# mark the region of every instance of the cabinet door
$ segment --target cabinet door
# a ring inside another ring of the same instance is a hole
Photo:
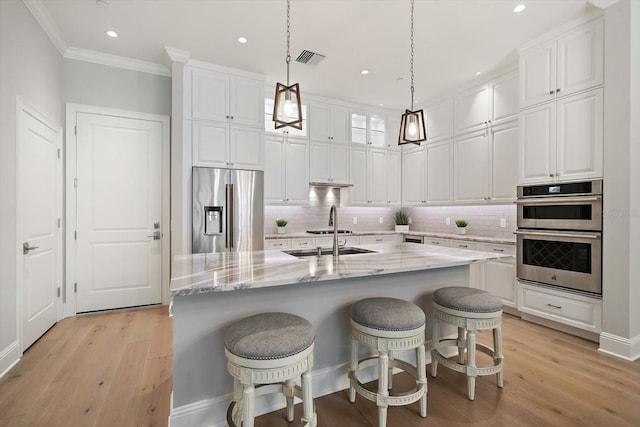
[[[264,191],[266,204],[279,204],[285,202],[285,157],[284,153],[285,147],[283,135],[279,137],[269,135],[265,137],[265,157],[264,180]]]
[[[230,125],[230,166],[235,169],[241,169],[264,170],[264,130],[257,128],[251,128],[242,126]]]
[[[386,122],[385,118],[375,115],[371,115],[368,119],[368,127],[369,143],[374,146],[383,147],[386,145],[385,135],[386,131]]]
[[[309,105],[309,117],[308,121],[309,125],[309,135],[311,139],[322,141],[330,140],[329,128],[330,114],[330,104],[311,102]]]
[[[452,140],[447,140],[439,143],[429,144],[426,147],[426,156],[427,160],[426,173],[426,202],[430,204],[450,204],[453,200],[453,187],[452,183],[453,179],[453,145]]]
[[[426,202],[424,195],[425,183],[425,151],[421,146],[407,151],[403,151],[402,156],[402,191],[403,205],[420,205]]]
[[[476,132],[457,139],[454,142],[455,177],[454,182],[455,186],[454,195],[456,202],[483,202],[489,195],[490,159],[489,139],[486,132]]]
[[[449,138],[453,136],[453,101],[451,100],[426,109],[426,122],[427,130],[426,128],[428,142],[433,142],[442,138]]]
[[[368,192],[368,201],[373,204],[380,205],[386,205],[388,200],[387,195],[388,176],[387,159],[387,154],[386,150],[373,148],[369,149],[368,160],[368,178],[367,182]]]
[[[561,99],[557,101],[557,178],[561,180],[568,180],[590,178],[598,178],[603,176],[603,88]]]
[[[367,148],[363,147],[352,147],[349,154],[350,162],[350,174],[351,182],[353,185],[350,189],[349,203],[353,205],[364,205],[368,203],[367,190]]]
[[[514,73],[500,78],[490,83],[491,95],[491,122],[494,127],[504,122],[517,119],[519,110],[518,76]]]
[[[336,183],[349,183],[349,149],[347,145],[332,145],[329,148],[329,169],[331,182]]]
[[[287,203],[292,204],[299,204],[304,205],[308,203],[309,187],[308,163],[309,161],[309,144],[305,141],[299,141],[291,139],[286,142],[285,161],[286,166],[285,175],[285,186]]]
[[[387,204],[391,206],[400,206],[401,202],[401,152],[388,150],[387,155]]]
[[[365,114],[353,113],[351,115],[351,144],[368,144],[367,129],[367,117]]]
[[[520,58],[520,98],[521,108],[528,106],[555,99],[557,86],[556,73],[556,41],[552,41],[532,49],[523,53]]]
[[[471,90],[459,96],[455,100],[455,123],[457,134],[463,133],[486,127],[489,117],[489,92],[487,86],[482,86]]]
[[[330,143],[310,142],[309,174],[311,182],[329,182],[330,174],[330,166],[329,161],[330,157],[329,153],[330,149]]]
[[[603,19],[597,19],[575,30],[558,40],[558,73],[557,92],[558,96],[566,95],[595,86],[603,84],[604,80],[603,29]]]
[[[519,154],[520,158],[519,165],[521,183],[547,182],[555,176],[556,125],[556,102],[551,102],[520,112],[520,145]]]
[[[485,264],[484,287],[486,291],[500,298],[505,306],[517,307],[516,269],[514,258],[497,261],[487,261]]]
[[[330,130],[331,141],[335,143],[343,143],[345,144],[349,142],[350,120],[350,116],[349,112],[346,108],[335,106],[331,106],[330,113]]]
[[[229,100],[230,114],[230,118],[234,124],[240,124],[254,126],[262,126],[264,118],[264,86],[262,82],[256,80],[241,78],[230,78],[230,95]]]
[[[218,167],[229,168],[229,153],[228,149],[229,131],[229,125],[224,122],[202,122],[194,121],[192,124],[192,144],[193,166]]]
[[[191,90],[192,96],[192,117],[196,119],[224,121],[228,119],[229,113],[228,107],[229,89],[229,85],[228,76],[210,71],[192,70],[192,86]]]
[[[519,133],[517,120],[502,126],[497,126],[492,128],[492,166],[491,193],[491,200],[496,201],[503,201],[507,202],[515,200],[516,196],[516,188],[518,181],[518,141]]]
[[[398,143],[399,133],[401,118],[399,114],[396,118],[395,114],[394,116],[387,116],[387,122],[385,134],[386,144],[388,149],[400,150]]]

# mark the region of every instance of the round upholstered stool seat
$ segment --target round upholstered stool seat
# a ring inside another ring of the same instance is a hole
[[[303,426],[314,427],[318,424],[313,407],[311,383],[311,372],[313,364],[313,352],[315,336],[313,326],[305,319],[289,313],[262,313],[241,320],[231,325],[225,335],[225,353],[228,361],[227,366],[230,373],[234,378],[234,392],[232,401],[227,412],[227,421],[230,427],[240,426],[253,427],[254,420],[255,397],[269,393],[281,393],[285,395],[287,403],[287,419],[293,421],[293,404],[294,396],[303,400]],[[295,381],[297,377],[301,377],[301,386],[296,386]]]
[[[434,319],[431,350],[432,358],[431,375],[436,378],[439,364],[467,375],[468,385],[468,398],[473,401],[475,397],[475,380],[477,376],[496,374],[498,387],[503,387],[503,364],[501,327],[502,315],[502,303],[499,298],[483,290],[465,287],[447,287],[436,290],[432,297]],[[476,330],[492,329],[494,349],[476,342]],[[443,322],[456,326],[458,330],[457,339],[441,339],[442,327]],[[480,351],[491,356],[494,361],[493,365],[480,367],[476,366],[476,351]],[[458,350],[458,361],[450,360],[443,353],[444,348],[456,346]]]
[[[420,400],[420,415],[426,418],[427,406],[426,396],[427,392],[424,339],[426,317],[423,311],[413,303],[399,299],[382,297],[362,299],[351,306],[351,327],[352,335],[351,360],[349,372],[350,386],[350,401],[355,403],[356,393],[378,405],[379,427],[386,427],[388,406],[403,406]],[[393,388],[392,378],[394,368],[400,368],[416,379],[415,389],[397,396],[390,395],[389,390]],[[365,388],[358,378],[359,369],[378,365],[378,392],[373,392]],[[414,349],[416,353],[416,366],[395,358],[393,352]],[[359,342],[378,351],[377,356],[359,360]]]

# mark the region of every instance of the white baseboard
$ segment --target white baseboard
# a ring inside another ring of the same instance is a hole
[[[0,378],[4,376],[13,366],[19,362],[21,355],[19,349],[19,344],[17,340],[16,340],[0,352]]]
[[[630,339],[603,332],[600,335],[600,346],[598,350],[608,354],[622,358],[626,360],[633,361],[640,359],[640,335],[634,337]]]
[[[169,422],[169,427],[226,427],[226,412],[233,394],[229,394],[210,399],[203,400],[175,408],[172,406]],[[313,396],[316,398],[349,388],[348,371],[348,364],[344,363],[339,365],[321,369],[312,373]],[[272,412],[285,407],[285,401],[283,396],[273,395],[267,395],[256,400],[255,412],[256,416]],[[365,384],[377,378],[377,371],[372,368],[361,372],[358,379]],[[397,353],[397,357],[410,363],[415,363],[415,352],[410,352]],[[425,343],[427,349],[426,358],[427,364],[431,362],[429,349],[431,343]]]

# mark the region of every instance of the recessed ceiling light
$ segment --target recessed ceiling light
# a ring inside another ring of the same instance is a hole
[[[364,75],[365,75],[369,74],[369,70],[365,69],[363,69],[362,71],[361,69],[361,74]]]
[[[109,6],[109,4],[107,0],[96,0],[96,5],[101,8],[108,8]]]
[[[385,105],[382,103],[380,103],[379,106],[381,106],[381,107]]]
[[[242,36],[241,36],[237,38],[237,41],[242,44],[243,44],[247,43],[248,39]]]
[[[118,33],[116,31],[112,30],[107,30],[106,33],[109,37],[116,38],[118,37]]]
[[[474,74],[476,75],[480,75],[481,73],[482,72],[478,71]]]
[[[526,5],[522,4],[520,4],[516,6],[515,7],[513,10],[514,13],[519,13],[525,10],[526,9]]]

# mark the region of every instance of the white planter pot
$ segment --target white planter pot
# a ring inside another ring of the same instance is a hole
[[[398,232],[408,232],[409,230],[409,225],[395,225],[395,231]]]
[[[466,235],[466,228],[462,227],[458,227],[458,234],[464,235],[465,233]]]
[[[286,232],[286,227],[277,227],[277,233],[280,234],[285,234]]]

